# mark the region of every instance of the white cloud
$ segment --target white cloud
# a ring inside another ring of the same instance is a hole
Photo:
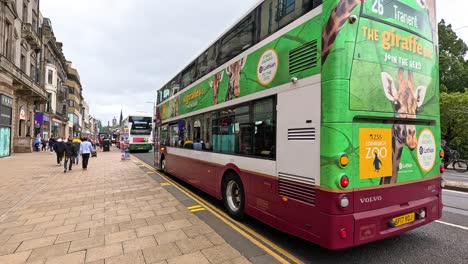
[[[57,40],[63,42],[65,55],[78,70],[82,79],[84,95],[90,106],[91,114],[106,122],[119,115],[121,107],[125,113],[140,111],[152,112],[152,105],[145,102],[155,100],[155,91],[167,82],[184,66],[254,5],[256,1],[248,0],[172,0],[168,1],[156,0],[42,0],[40,4],[43,15],[51,19]],[[452,24],[454,29],[468,25],[466,18],[467,1],[461,0],[452,0],[448,1],[438,0],[438,17]],[[468,27],[456,32],[459,36],[468,42]]]
[[[139,111],[152,112],[152,105],[146,102],[155,100],[155,92],[168,81],[204,48],[212,42],[222,32],[249,9],[254,3],[250,0],[206,0],[202,1],[176,0],[166,1],[150,0],[42,0],[40,9],[44,16],[51,19],[55,35],[58,41],[63,42],[65,56],[80,73],[84,96],[90,106],[91,114],[101,119],[105,123],[120,114],[120,108],[126,113]]]
[[[442,0],[437,0],[437,13],[438,21],[444,19],[447,24],[452,24],[452,28],[456,30],[456,34],[466,42],[464,43],[468,43],[468,19],[466,19],[468,6],[468,2],[465,0],[452,0],[448,1]],[[467,26],[466,28],[458,29],[465,26]]]

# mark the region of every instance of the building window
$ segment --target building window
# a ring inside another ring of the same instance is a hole
[[[295,10],[295,0],[279,0],[279,12],[280,12],[279,16],[280,18],[285,16],[289,14]]]
[[[51,112],[52,96],[52,94],[50,93],[48,93],[48,99],[46,107],[46,112]]]
[[[33,80],[37,79],[35,77],[36,72],[35,74],[35,65],[31,63],[30,66],[30,76]]]
[[[48,84],[52,84],[53,82],[53,71],[52,70],[48,70]]]
[[[26,72],[26,57],[24,53],[22,53],[21,56],[20,63],[21,69],[25,74]]]
[[[23,23],[27,23],[27,19],[28,15],[27,11],[28,9],[27,4],[23,4],[23,14],[22,12],[23,20],[22,18],[23,22]]]
[[[12,24],[11,24],[8,22],[6,22],[5,25],[4,48],[4,55],[11,61],[13,60],[12,55],[13,57],[13,52],[12,46],[13,42],[12,29]]]
[[[35,32],[37,33],[38,31],[37,16],[36,12],[34,11],[33,10],[32,21],[32,26]]]
[[[269,4],[269,9],[268,26],[268,33],[270,34],[272,33],[273,13],[273,4],[271,1]]]
[[[68,93],[70,94],[74,94],[74,88],[72,87],[68,87]]]
[[[69,100],[69,107],[74,107],[75,105],[75,101],[71,100]]]

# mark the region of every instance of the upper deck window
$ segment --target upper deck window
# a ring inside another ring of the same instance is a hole
[[[165,100],[175,93],[182,90],[212,71],[221,66],[243,52],[265,39],[292,22],[322,4],[322,0],[304,0],[298,3],[294,0],[264,0],[261,4],[247,15],[237,24],[206,50],[179,74],[162,88],[162,93],[158,98],[158,104]]]

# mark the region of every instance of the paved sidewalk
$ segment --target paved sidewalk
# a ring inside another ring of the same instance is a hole
[[[240,253],[229,245],[215,232],[131,161],[120,162],[120,153],[115,150],[110,152],[98,152],[98,158],[91,158],[88,170],[83,171],[79,165],[74,165],[72,172],[63,173],[63,168],[55,164],[55,155],[47,153],[17,154],[8,158],[0,159],[0,263],[68,264],[81,263],[159,263],[163,264],[182,263],[250,263]]]

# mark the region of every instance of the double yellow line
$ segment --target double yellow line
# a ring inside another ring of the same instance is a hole
[[[161,182],[161,186],[173,185],[175,187],[199,204],[198,207],[191,206],[193,209],[188,208],[190,211],[203,208],[201,211],[205,209],[246,238],[254,244],[269,254],[281,263],[298,263],[300,264],[305,263],[284,249],[280,247],[271,241],[245,225],[232,219],[228,214],[212,205],[211,204],[165,175],[162,174],[133,155],[132,156],[133,159],[138,161],[148,169],[166,180],[170,184],[164,185]],[[291,261],[286,260],[284,257],[285,257]]]
[[[187,207],[188,210],[192,212],[195,212],[207,210],[205,208],[200,205],[193,205],[195,206],[191,206]]]

